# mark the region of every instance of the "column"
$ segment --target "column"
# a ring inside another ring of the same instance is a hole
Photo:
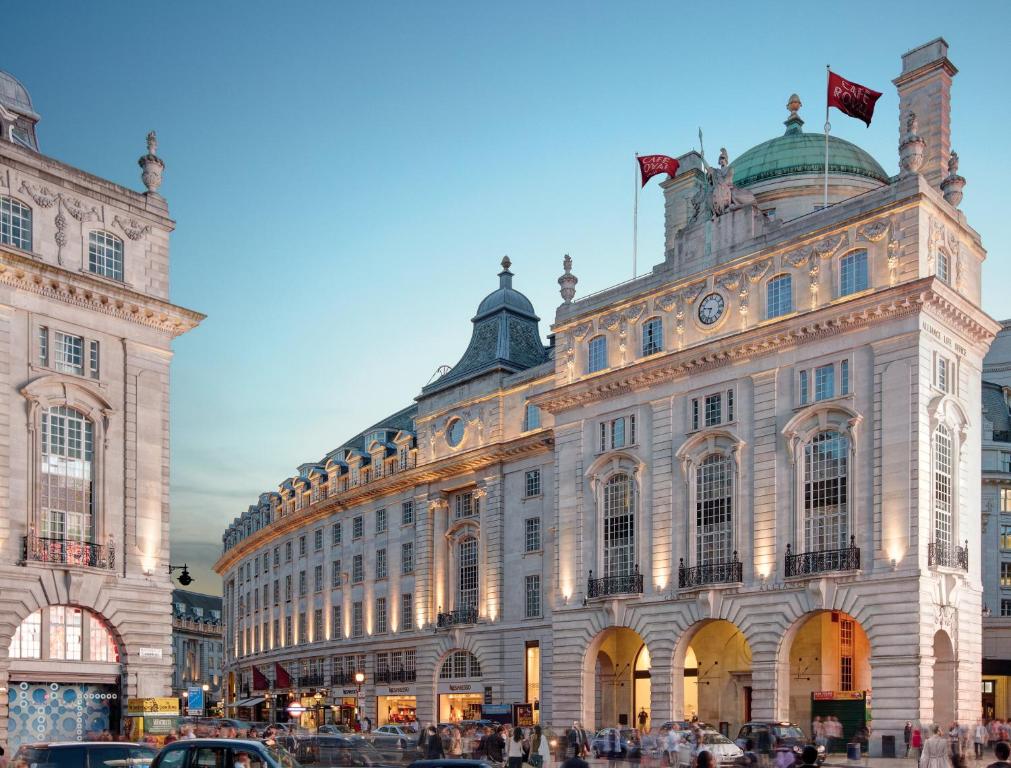
[[[789,647],[784,647],[782,660],[778,659],[774,650],[759,652],[753,649],[752,672],[752,719],[758,721],[780,721],[789,719]]]

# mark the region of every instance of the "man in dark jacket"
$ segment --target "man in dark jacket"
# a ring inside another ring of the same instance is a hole
[[[434,726],[429,726],[425,754],[425,759],[443,759],[445,755],[441,736],[439,735]]]
[[[503,735],[504,726],[499,726],[492,735],[488,737],[486,747],[488,758],[494,762],[498,763],[502,763],[504,759],[505,743],[505,739]]]

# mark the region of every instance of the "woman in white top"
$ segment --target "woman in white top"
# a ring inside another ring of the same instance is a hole
[[[531,756],[529,761],[537,768],[551,768],[551,754],[550,745],[547,737],[543,733],[540,725],[534,725],[531,740]],[[539,756],[539,760],[535,761],[534,756]]]
[[[508,768],[522,768],[524,757],[523,732],[521,728],[515,727],[513,731],[512,735],[507,744],[507,760]]]

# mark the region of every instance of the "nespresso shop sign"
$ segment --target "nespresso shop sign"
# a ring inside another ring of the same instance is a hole
[[[393,696],[402,695],[415,696],[416,692],[414,686],[390,686],[388,687],[376,686],[376,696]]]
[[[445,681],[438,684],[438,691],[441,694],[456,693],[481,693],[483,689],[480,683],[466,683]]]

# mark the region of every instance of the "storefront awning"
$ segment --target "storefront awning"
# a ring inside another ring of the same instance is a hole
[[[260,696],[261,697],[254,697],[238,700],[227,705],[230,707],[236,708],[256,706],[264,701],[264,697]]]

